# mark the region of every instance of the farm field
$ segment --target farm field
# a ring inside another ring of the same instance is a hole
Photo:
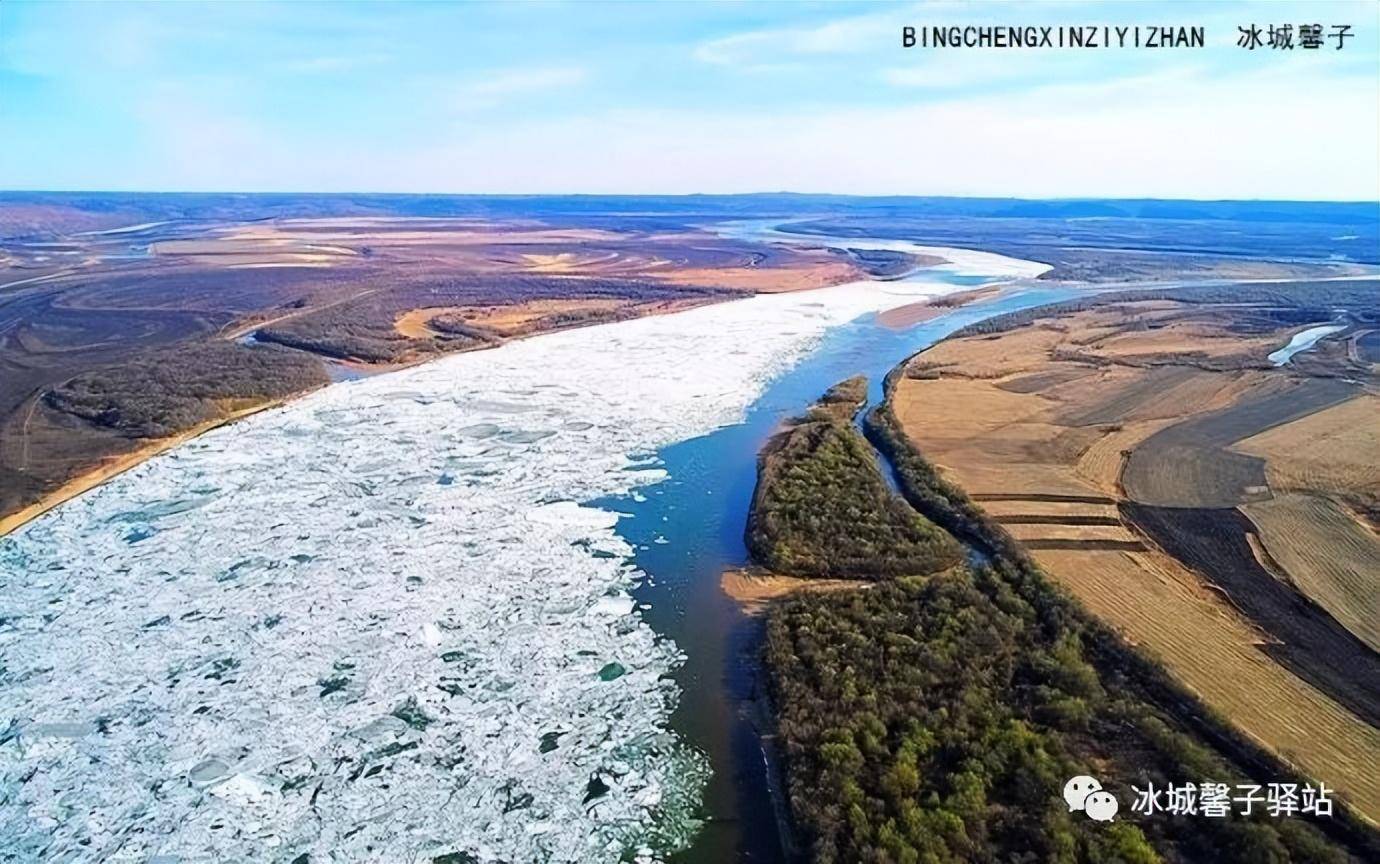
[[[777,724],[768,759],[780,758],[801,860],[1001,860],[1033,850],[1038,858],[1057,848],[1080,850],[1079,860],[1257,860],[1268,845],[1280,860],[1368,860],[1373,853],[1367,831],[1346,811],[1318,837],[1304,823],[1239,824],[1214,820],[1168,823],[1129,811],[1119,825],[1115,849],[1100,847],[1108,834],[1079,834],[1088,824],[1040,806],[1069,777],[1093,765],[1103,782],[1157,782],[1187,772],[1276,776],[1293,772],[1223,723],[1149,657],[1130,648],[1049,582],[1011,535],[1031,528],[1082,541],[1078,554],[1102,547],[1081,532],[1115,526],[1115,506],[1099,515],[1067,516],[1067,504],[1109,507],[1101,496],[1046,495],[1039,515],[994,517],[978,512],[960,489],[943,481],[900,430],[886,402],[867,413],[864,429],[890,467],[900,498],[884,494],[867,461],[843,457],[826,432],[857,434],[846,422],[856,403],[836,397],[860,390],[856,379],[828,392],[820,403],[769,441],[761,451],[748,531],[754,561],[775,570],[729,571],[722,580],[725,593],[766,617],[766,661]],[[1372,726],[1356,726],[1347,711],[1296,688],[1300,680],[1271,663],[1282,704],[1266,719],[1282,724],[1291,744],[1305,742],[1313,730],[1296,727],[1290,712],[1300,704],[1316,711],[1320,724],[1336,733],[1321,747],[1338,763],[1375,748]],[[905,543],[875,544],[876,531],[839,532],[831,515],[846,508],[866,527],[904,516],[963,540],[974,555],[939,572],[919,561],[893,566]],[[826,578],[802,550],[843,544],[892,553],[845,557],[853,565]],[[1183,568],[1162,574],[1157,607],[1173,614],[1175,591],[1204,592],[1195,575]],[[1135,557],[1113,551],[1111,565],[1095,573],[1114,585],[1145,574],[1115,566]],[[1254,658],[1258,641],[1253,628],[1242,626],[1224,652]],[[1127,593],[1123,585],[1097,594],[1108,598]],[[1205,651],[1204,675],[1219,675]],[[1115,610],[1097,609],[1104,621],[1117,618]]]
[[[1258,532],[1265,554],[1275,561],[1297,588],[1322,607],[1373,650],[1380,651],[1380,594],[1375,591],[1374,580],[1366,575],[1380,558],[1380,539],[1330,498],[1315,495],[1286,493],[1242,508]]]
[[[1380,682],[1375,626],[1380,579],[1376,473],[1377,377],[1345,349],[1350,338],[1377,318],[1375,282],[1345,288],[1346,305],[1332,303],[1332,287],[1321,284],[1284,290],[1172,291],[1163,295],[1109,294],[974,327],[914,357],[893,391],[895,412],[914,443],[1087,608],[1165,664],[1178,679],[1255,739],[1305,772],[1333,783],[1372,821],[1380,820]],[[1264,359],[1307,325],[1339,316],[1347,328],[1281,368]]]
[[[1341,502],[1345,508],[1362,514],[1373,525],[1380,521],[1380,429],[1375,421],[1380,415],[1380,397],[1369,393],[1303,417],[1234,443],[1231,450],[1265,460],[1267,478],[1272,489],[1290,491],[1321,490]]]

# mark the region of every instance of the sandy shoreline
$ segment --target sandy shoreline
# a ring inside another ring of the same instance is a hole
[[[4,537],[57,507],[144,463],[149,460],[205,433],[257,413],[286,404],[287,399],[277,399],[233,411],[223,417],[201,423],[178,434],[148,441],[143,445],[125,454],[107,458],[91,469],[78,475],[28,506],[0,518],[0,537]]]
[[[14,512],[0,516],[0,539],[55,508],[164,453],[205,433],[253,414],[288,403],[320,388],[313,388],[289,397],[234,411],[223,417],[202,423],[174,435],[148,441],[128,453],[106,458],[94,467],[72,478],[36,501]],[[494,348],[505,343],[607,322],[597,321],[504,338],[501,342],[386,364],[368,364],[352,360],[321,359],[329,364],[340,365],[370,376],[400,371],[460,353]],[[716,303],[745,299],[744,296],[725,295],[722,299],[693,298],[682,302],[672,301],[646,308],[638,318],[673,314]],[[815,290],[858,281],[852,279],[802,290]],[[420,309],[408,314],[435,312],[439,315],[442,310]]]
[[[0,537],[4,537],[64,503],[147,461],[207,432],[258,412],[285,404],[313,391],[309,390],[295,395],[231,413],[224,417],[198,425],[175,435],[147,442],[129,453],[105,459],[95,467],[71,479],[26,507],[0,517]],[[985,267],[1002,276],[1027,277],[1044,272],[1050,265],[1009,258],[993,253],[943,247],[923,247],[927,257],[939,261],[921,270],[947,270],[959,273],[976,272],[975,268]],[[400,371],[459,353],[496,347],[504,343],[601,323],[593,322],[506,338],[501,343],[386,364],[366,364],[348,360],[330,361],[370,376]],[[858,280],[856,270],[850,267],[827,275],[821,284],[777,288],[773,291],[758,287],[752,296],[776,293],[802,293],[853,284],[886,281],[867,278]],[[670,302],[646,310],[639,318],[675,313],[744,297],[727,296],[721,299],[698,298],[687,302]],[[934,316],[917,308],[932,304],[937,297],[949,295],[934,295],[910,304],[905,311],[890,310],[900,321],[891,321],[890,326],[909,326]],[[936,315],[951,311],[944,303],[933,307]],[[954,291],[957,295],[974,294],[973,301],[981,297],[979,291]],[[761,276],[768,276],[772,271],[761,271]],[[430,310],[417,309],[411,315]]]
[[[728,570],[721,577],[720,585],[725,594],[738,603],[746,614],[755,615],[763,613],[771,601],[800,592],[826,592],[852,590],[864,590],[871,587],[872,583],[855,579],[828,579],[785,576],[754,568]]]

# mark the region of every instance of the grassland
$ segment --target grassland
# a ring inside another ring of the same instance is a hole
[[[1371,766],[1380,763],[1380,662],[1374,647],[1375,596],[1380,593],[1380,543],[1376,539],[1375,424],[1376,377],[1347,351],[1348,340],[1377,317],[1376,282],[1111,294],[990,321],[916,356],[895,383],[894,410],[907,436],[1009,534],[1016,536],[1046,572],[1122,636],[1159,658],[1176,678],[1251,737],[1306,773],[1339,787],[1360,813],[1380,820],[1380,780]],[[1340,306],[1348,329],[1277,370],[1262,358],[1309,324],[1335,319]]]

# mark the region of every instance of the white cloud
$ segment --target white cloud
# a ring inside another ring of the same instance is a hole
[[[782,58],[868,52],[900,45],[900,27],[911,20],[907,16],[912,7],[897,7],[882,13],[851,17],[806,27],[768,29],[735,34],[700,43],[693,52],[696,59],[709,64],[740,67],[747,69],[780,68],[788,65]]]
[[[1296,76],[1273,64],[1249,75],[1223,76],[1193,70],[936,100],[916,104],[766,112],[657,109],[532,116],[471,125],[428,139],[367,141],[323,134],[322,141],[288,136],[226,100],[191,99],[206,90],[159,89],[145,102],[146,156],[123,166],[117,184],[100,163],[73,167],[68,188],[182,189],[519,193],[682,193],[786,190],[867,194],[1380,200],[1380,82],[1372,76]],[[492,76],[479,93],[498,99],[560,77]]]
[[[492,107],[502,103],[505,99],[521,95],[571,88],[582,84],[588,77],[587,71],[580,67],[567,66],[563,67],[539,67],[496,70],[463,82],[455,87],[453,105],[465,111]]]
[[[866,33],[887,16],[873,15],[788,31],[779,39],[749,33],[712,43],[725,60],[760,68],[766,62],[801,62],[818,75],[834,59],[859,70],[858,80],[877,82],[854,99],[831,94],[816,102],[724,98],[707,110],[676,109],[642,91],[621,110],[598,111],[559,97],[590,79],[585,67],[542,63],[466,75],[390,77],[389,91],[403,107],[389,116],[407,121],[362,129],[335,116],[284,117],[264,102],[263,90],[232,75],[169,78],[177,86],[144,82],[129,114],[143,125],[122,155],[63,160],[42,185],[75,188],[467,192],[520,193],[823,191],[863,194],[1380,199],[1380,87],[1366,53],[1331,52],[1283,57],[1244,55],[1231,47],[1235,73],[1197,55],[1135,55],[1090,69],[1082,52],[1041,55],[1012,52],[995,68],[989,54],[922,55],[895,50],[880,61],[868,53]],[[13,184],[32,185],[32,179],[7,166]],[[510,103],[520,110],[473,114]]]
[[[1380,83],[1368,78],[1334,79],[1324,88],[1315,82],[1245,76],[1199,80],[1186,71],[1177,82],[1157,76],[895,107],[762,114],[626,112],[534,122],[488,130],[390,162],[400,170],[377,187],[433,191],[512,192],[740,192],[784,189],[872,194],[931,194],[1048,197],[1095,196],[1373,200],[1380,197],[1380,175],[1374,155],[1380,147]]]

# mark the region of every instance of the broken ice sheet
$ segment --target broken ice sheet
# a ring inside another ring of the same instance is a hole
[[[662,481],[657,450],[739,419],[767,381],[806,353],[829,327],[913,298],[867,285],[767,297],[549,335],[321,390],[288,406],[217,430],[129,472],[0,541],[0,857],[81,861],[362,859],[584,862],[658,858],[690,838],[706,772],[705,760],[669,730],[678,649],[643,623],[628,594],[640,575],[625,563],[632,550],[614,531],[617,514],[580,505]]]

